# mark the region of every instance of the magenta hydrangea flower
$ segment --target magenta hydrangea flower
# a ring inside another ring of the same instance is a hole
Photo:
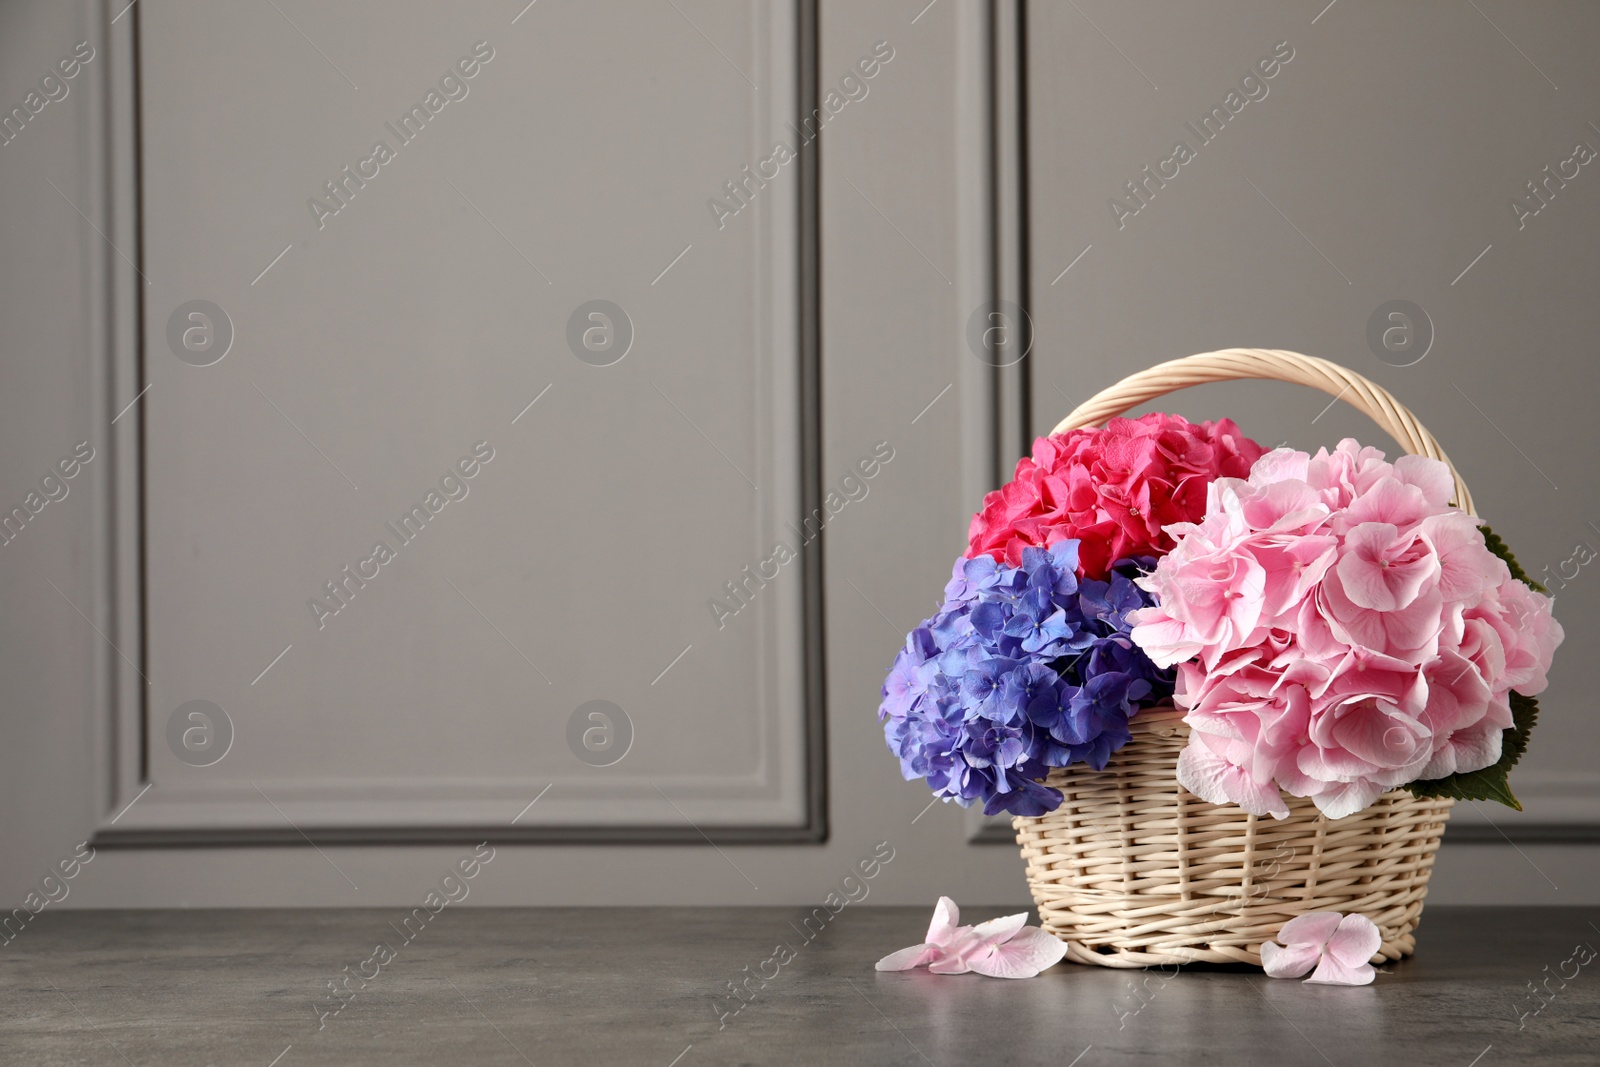
[[[1195,424],[1178,415],[1153,412],[1134,418],[1112,418],[1104,428],[1083,428],[1036,439],[1031,456],[1019,459],[1012,482],[988,494],[970,523],[968,557],[988,556],[1018,566],[1027,547],[1046,547],[1067,539],[1080,541],[1079,576],[1105,579],[1117,559],[1162,555],[1173,545],[1165,527],[1183,521],[1197,520],[1203,516],[1207,485],[1218,476],[1244,477],[1264,450],[1229,419]]]

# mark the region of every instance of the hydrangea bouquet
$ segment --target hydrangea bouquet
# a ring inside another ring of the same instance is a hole
[[[1176,771],[1179,783],[1203,799],[1282,819],[1289,814],[1283,795],[1309,798],[1331,819],[1361,811],[1387,790],[1406,785],[1419,796],[1494,799],[1517,807],[1505,776],[1525,748],[1554,650],[1564,636],[1550,603],[1491,532],[1450,502],[1455,482],[1445,463],[1415,455],[1388,462],[1382,452],[1347,439],[1331,452],[1266,451],[1229,420],[1200,423],[1158,413],[1040,438],[1009,484],[985,497],[937,613],[910,633],[885,683],[879,717],[906,779],[925,778],[938,798],[1033,817],[1058,808],[1062,794],[1041,782],[1051,769],[1082,763],[1099,771],[1130,738],[1129,721],[1153,704],[1174,703],[1192,730]]]
[[[1136,419],[1114,419],[1103,430],[1079,430],[1037,440],[1033,457],[1020,460],[1014,481],[987,496],[969,531],[969,552],[956,562],[940,611],[911,632],[888,677],[879,714],[906,779],[925,778],[937,796],[966,806],[981,801],[987,814],[1039,815],[1060,806],[1061,793],[1040,783],[1051,768],[1082,762],[1098,770],[1131,738],[1127,723],[1140,709],[1171,699],[1175,674],[1171,664],[1158,665],[1132,640],[1135,613],[1158,603],[1138,582],[1174,544],[1165,526],[1203,519],[1209,483],[1221,476],[1245,476],[1263,451],[1230,421],[1195,425],[1178,416],[1152,414]]]

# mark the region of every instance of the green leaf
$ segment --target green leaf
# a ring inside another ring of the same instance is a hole
[[[1501,758],[1492,766],[1480,770],[1427,781],[1415,781],[1404,787],[1419,798],[1452,798],[1460,800],[1493,800],[1520,811],[1522,807],[1509,787],[1508,774],[1527,749],[1529,736],[1537,718],[1538,706],[1536,699],[1513,692],[1508,694],[1515,724],[1504,733]]]
[[[1548,593],[1545,588],[1526,574],[1501,538],[1497,535],[1485,524],[1480,527],[1485,539],[1487,548],[1506,563],[1513,578],[1521,581],[1537,592]]]

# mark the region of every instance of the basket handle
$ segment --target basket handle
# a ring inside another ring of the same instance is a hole
[[[1476,514],[1468,487],[1433,435],[1387,390],[1358,373],[1323,359],[1283,350],[1233,348],[1171,360],[1129,376],[1078,406],[1054,428],[1053,433],[1102,424],[1146,401],[1186,387],[1211,382],[1244,379],[1274,380],[1313,387],[1348,402],[1367,416],[1409,452],[1445,462],[1456,482],[1455,504],[1470,514]]]

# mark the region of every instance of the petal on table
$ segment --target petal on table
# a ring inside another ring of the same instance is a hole
[[[1039,928],[1023,928],[1006,942],[992,945],[986,953],[976,954],[970,961],[971,971],[991,977],[1012,979],[1033,977],[1043,970],[1061,961],[1067,950],[1066,943]]]
[[[970,970],[967,951],[950,952],[946,951],[929,965],[929,972],[939,974],[967,974]]]
[[[1380,930],[1369,918],[1353,912],[1341,921],[1335,933],[1328,940],[1325,951],[1347,967],[1355,967],[1369,962],[1371,957],[1379,951],[1382,941]]]
[[[937,946],[925,943],[898,950],[880,959],[874,967],[879,971],[895,971],[906,970],[934,962],[942,955]]]
[[[936,905],[933,916],[926,938],[927,943],[938,945],[948,944],[955,934],[959,923],[959,908],[953,900],[946,896],[941,896]]]
[[[979,924],[973,928],[973,933],[982,944],[999,944],[1008,941],[1026,925],[1028,913],[1024,912],[989,920]]]
[[[1318,962],[1322,954],[1321,945],[1306,943],[1296,943],[1286,948],[1270,941],[1262,944],[1260,950],[1263,967],[1267,975],[1274,978],[1298,978],[1308,973]]]
[[[1321,947],[1333,936],[1343,918],[1340,912],[1333,911],[1319,911],[1300,915],[1284,923],[1280,929],[1276,940],[1285,945],[1300,943],[1310,943]]]
[[[1342,964],[1332,953],[1325,953],[1313,974],[1305,981],[1309,983],[1351,985],[1366,985],[1374,982],[1376,971],[1371,965],[1364,963],[1353,967]]]

